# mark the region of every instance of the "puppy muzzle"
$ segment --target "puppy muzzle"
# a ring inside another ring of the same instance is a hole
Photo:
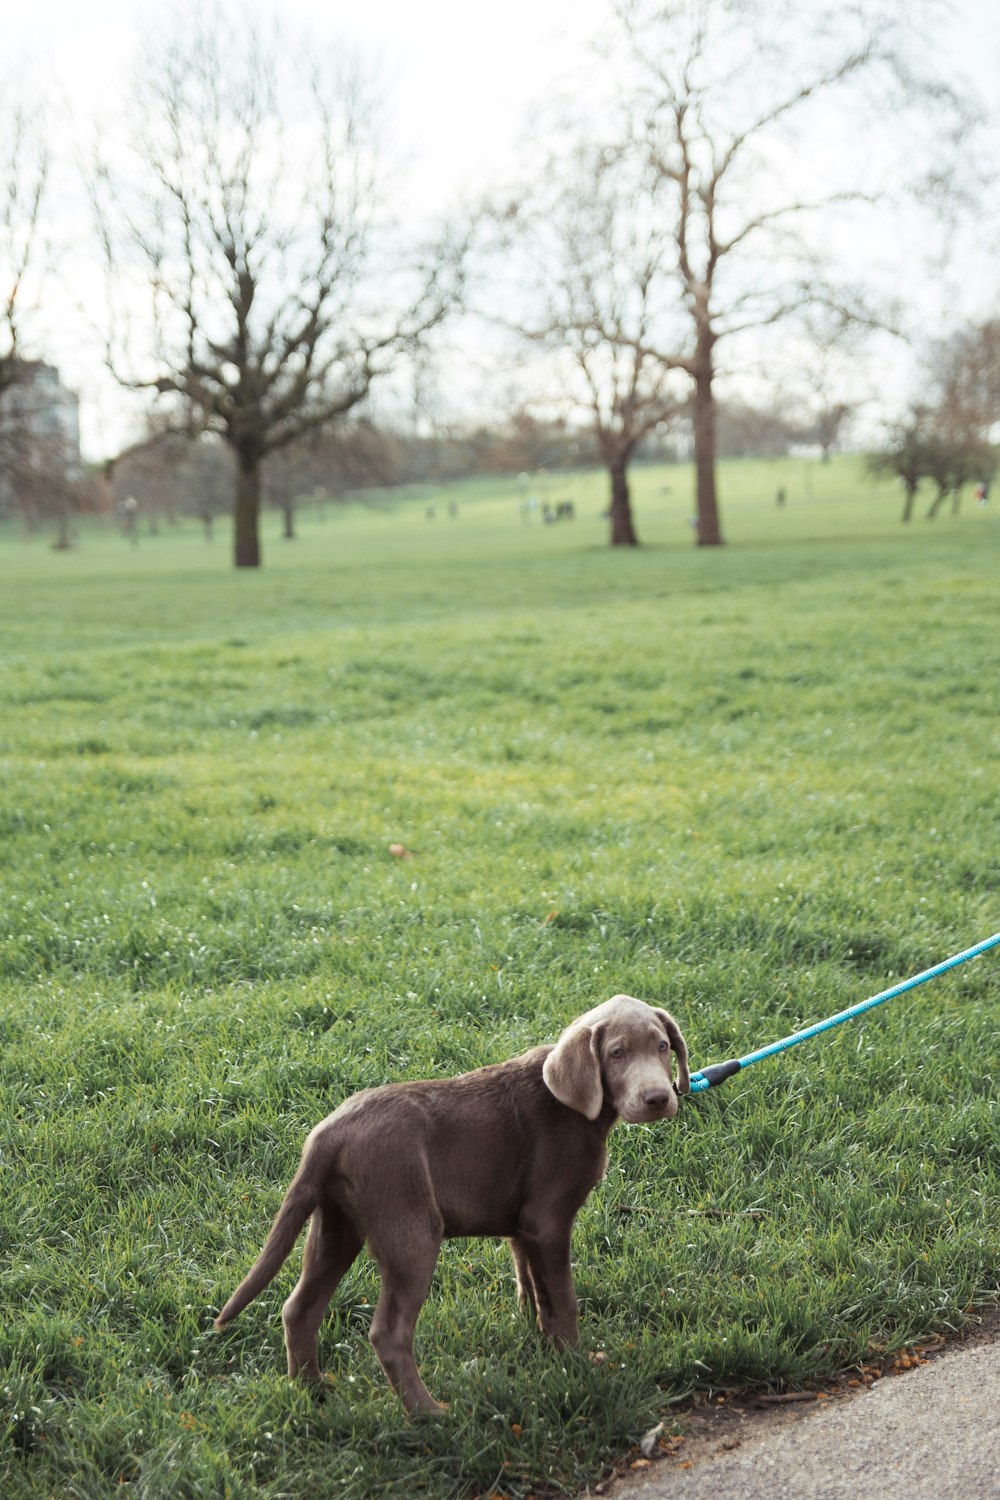
[[[677,1092],[672,1088],[659,1087],[654,1089],[649,1089],[629,1099],[621,1112],[621,1118],[627,1123],[649,1123],[664,1119],[673,1119],[677,1115],[679,1107]]]

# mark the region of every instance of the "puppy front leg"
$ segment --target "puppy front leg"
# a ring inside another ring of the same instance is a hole
[[[522,1233],[520,1237],[527,1259],[534,1293],[539,1324],[544,1335],[558,1347],[578,1347],[577,1300],[572,1276],[569,1228],[550,1228],[536,1235]]]

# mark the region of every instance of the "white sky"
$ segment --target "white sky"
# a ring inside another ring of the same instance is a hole
[[[389,86],[392,123],[412,167],[411,179],[431,205],[444,209],[463,195],[472,196],[512,168],[529,129],[531,105],[558,88],[580,66],[594,66],[589,43],[609,14],[611,0],[500,0],[494,5],[468,0],[364,0],[361,5],[284,0],[279,10],[290,31],[305,25],[320,39],[347,39],[376,60]],[[77,122],[67,133],[83,135],[88,121],[118,89],[147,25],[174,9],[169,0],[0,0],[0,76],[27,73],[47,82],[55,96],[68,98]],[[116,393],[89,349],[66,331],[66,340],[54,336],[50,353],[82,396],[85,445],[92,454],[104,451],[120,438]],[[992,107],[1000,104],[1000,4],[995,0],[957,0],[950,37],[957,62],[984,90]],[[983,298],[995,305],[1000,276],[979,287],[976,272],[954,273],[967,303],[963,316],[983,309]],[[273,13],[272,5],[245,0],[244,7]]]
[[[398,127],[407,147],[448,191],[473,187],[488,166],[504,159],[522,128],[528,106],[585,48],[609,10],[609,0],[502,0],[493,7],[470,0],[364,0],[361,5],[284,0],[278,9],[290,33],[305,27],[322,41],[344,39],[361,47],[384,72]],[[149,23],[169,16],[174,6],[143,0],[0,0],[0,43],[10,58],[25,61],[35,74],[54,80],[84,117],[116,89]],[[273,14],[273,6],[245,0],[245,9]]]

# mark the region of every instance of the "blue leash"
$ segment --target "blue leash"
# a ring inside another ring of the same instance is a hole
[[[950,958],[849,1008],[743,1057],[712,1065],[692,1075],[690,1085],[692,1093],[706,1090],[723,1082],[731,1076],[755,1063],[780,1053],[875,1007],[959,965],[1000,944],[1000,932]]]

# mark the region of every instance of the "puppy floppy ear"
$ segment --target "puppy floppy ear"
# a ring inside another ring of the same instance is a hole
[[[690,1092],[690,1076],[687,1046],[677,1023],[669,1013],[657,1007],[655,1013],[664,1026],[673,1051],[677,1055],[678,1067],[677,1092],[684,1094]]]
[[[603,1090],[596,1028],[574,1024],[564,1031],[543,1064],[543,1079],[549,1090],[560,1102],[594,1120],[600,1114],[603,1103]]]

